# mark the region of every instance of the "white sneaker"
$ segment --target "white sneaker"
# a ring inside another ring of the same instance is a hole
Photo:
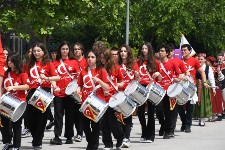
[[[145,143],[152,143],[154,141],[150,140],[146,140]]]
[[[21,134],[22,139],[23,138],[30,137],[31,135],[31,134],[28,129],[23,129],[22,133]]]
[[[129,148],[130,142],[130,140],[125,138],[123,141],[122,148]]]
[[[146,139],[144,138],[140,138],[140,142],[143,143],[145,143]]]
[[[81,142],[82,140],[82,139],[81,135],[77,135],[74,140],[77,142]]]

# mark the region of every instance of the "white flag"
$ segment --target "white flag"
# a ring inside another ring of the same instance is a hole
[[[185,38],[183,34],[182,35],[180,44],[180,48],[181,50],[181,46],[184,44],[189,44],[190,45],[186,38]],[[191,55],[192,56],[196,54],[196,53],[192,47],[190,48],[192,48],[190,56]]]

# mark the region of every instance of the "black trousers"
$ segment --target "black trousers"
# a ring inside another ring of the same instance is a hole
[[[155,118],[154,120],[155,106],[148,100],[147,99],[146,103],[138,107],[138,117],[141,125],[141,129],[142,133],[141,136],[142,138],[146,138],[148,140],[154,141],[155,137]],[[145,113],[145,109],[147,106],[148,114],[148,119],[146,122]]]
[[[82,118],[83,113],[79,111],[79,110],[81,106],[81,104],[75,103],[74,114],[74,119],[75,127],[77,131],[77,135],[78,135],[82,136],[83,134],[83,124],[82,121],[83,123]]]
[[[126,118],[123,120],[125,124],[124,126],[122,123],[122,129],[124,133],[124,137],[127,139],[131,138],[130,137],[130,135],[132,128],[133,125],[132,120],[132,115],[130,115],[130,116]]]
[[[99,145],[99,141],[100,127],[100,122],[95,123],[95,122],[89,119],[83,115],[82,114],[83,125],[83,129],[86,136],[86,140],[88,143],[86,150],[97,150]]]
[[[13,143],[12,143],[14,148],[19,148],[21,145],[21,133],[22,125],[21,127],[22,121],[23,116],[18,120],[15,122],[13,122],[7,118],[3,116],[1,116],[2,120],[1,119],[3,127],[1,128],[2,138],[3,144],[10,143],[11,143],[13,137]]]
[[[102,130],[103,142],[106,147],[113,147],[113,143],[111,133],[113,133],[114,138],[118,140],[122,139],[124,138],[124,134],[120,123],[118,121],[114,113],[115,113],[115,111],[114,109],[109,107],[103,116],[101,122]]]
[[[182,124],[182,126],[186,128],[187,127],[191,127],[192,125],[193,109],[193,105],[192,103],[191,105],[189,100],[186,104],[186,112],[184,106],[185,105],[178,105],[178,112],[181,118]]]
[[[168,134],[171,132],[171,123],[173,122],[172,119],[173,121],[172,116],[174,115],[172,115],[174,112],[174,110],[170,110],[170,104],[168,95],[165,95],[161,102],[156,106],[156,111],[157,117],[161,126],[164,125],[165,129],[165,133]]]
[[[74,99],[69,96],[63,97],[56,97],[58,96],[54,97],[54,124],[55,124],[54,128],[54,132],[56,136],[61,136],[62,132],[63,124],[63,117],[65,112],[65,132],[64,136],[67,138],[72,138],[74,136],[74,132],[73,128],[74,124],[74,117],[75,107],[75,103]]]
[[[27,119],[29,120],[28,123],[28,128],[30,131],[33,138],[32,142],[32,146],[38,146],[42,145],[42,141],[44,136],[44,133],[47,121],[48,113],[49,110],[46,110],[43,114],[40,110],[29,104],[28,106],[27,104]],[[28,94],[27,97],[27,101],[28,101],[35,91],[37,89],[31,89]],[[50,88],[42,88],[48,92],[50,92]],[[46,109],[50,109],[49,107]]]

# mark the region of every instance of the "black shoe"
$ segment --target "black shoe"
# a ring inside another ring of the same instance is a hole
[[[163,137],[163,139],[170,139],[170,135],[167,133],[165,133]]]
[[[36,145],[38,146],[33,146],[34,150],[38,150],[42,149],[42,145]]]
[[[191,131],[190,127],[186,127],[185,130],[186,133],[190,133]]]
[[[182,132],[185,131],[185,126],[181,126],[181,129],[180,129]]]
[[[222,121],[222,116],[217,116],[219,117],[215,120],[218,121]]]
[[[65,144],[73,144],[73,142],[72,138],[67,138]]]
[[[117,140],[116,146],[117,150],[119,147],[120,149],[123,143],[123,139],[119,139],[120,140]]]
[[[174,131],[171,131],[169,134],[170,137],[173,138],[175,137]]]
[[[58,137],[54,137],[54,138],[50,140],[50,144],[58,145],[62,145],[62,140]]]
[[[7,143],[3,146],[2,150],[10,150],[12,148],[12,144],[11,143]]]
[[[47,130],[51,129],[54,125],[54,121],[53,121],[49,122],[49,123],[46,127]]]

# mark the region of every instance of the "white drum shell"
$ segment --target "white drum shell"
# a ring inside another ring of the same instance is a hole
[[[71,81],[68,85],[65,91],[66,94],[68,95],[72,95],[73,96],[75,100],[77,100],[78,103],[81,103],[81,99],[79,95],[74,91],[76,91],[78,87],[77,80],[75,79]]]
[[[183,86],[188,89],[188,90],[190,94],[190,98],[192,98],[196,92],[197,91],[197,87],[191,82],[189,81],[187,81],[183,83]]]
[[[89,105],[93,108],[91,109],[94,109],[97,114],[96,121],[97,122],[99,121],[106,111],[109,105],[107,105],[109,104],[105,102],[99,98],[94,94],[90,94],[81,106],[80,110],[83,114],[84,112],[85,111],[88,104],[91,104]]]
[[[41,88],[42,87],[38,87],[33,94],[29,100],[28,103],[29,104],[34,105],[32,106],[37,107],[35,106],[37,99],[38,101],[41,97],[41,99],[44,103],[45,108],[47,108],[52,101],[55,96]]]
[[[118,112],[121,112],[123,114],[124,118],[126,118],[130,116],[135,110],[137,105],[136,104],[132,99],[132,98],[128,96],[123,92],[119,91],[119,92],[115,94],[110,98],[109,102],[109,106]]]
[[[125,92],[125,94],[132,98],[138,105],[143,105],[145,103],[149,96],[149,92],[148,89],[147,89],[136,81],[132,81],[127,87],[124,92]]]
[[[153,104],[158,105],[164,97],[166,93],[166,90],[165,90],[160,86],[152,82],[153,83],[148,84],[146,88],[149,90],[149,94],[150,93],[148,98]]]
[[[179,105],[182,105],[188,102],[190,95],[188,89],[183,86],[182,85],[178,83],[173,83],[175,84],[170,85],[167,91],[168,96],[172,98],[176,98]]]
[[[4,94],[3,94],[1,98],[2,102],[0,105],[0,113],[14,122],[15,122],[20,119],[20,118],[23,114],[26,108],[27,104],[27,103],[20,100],[16,98],[10,94],[8,93]]]

